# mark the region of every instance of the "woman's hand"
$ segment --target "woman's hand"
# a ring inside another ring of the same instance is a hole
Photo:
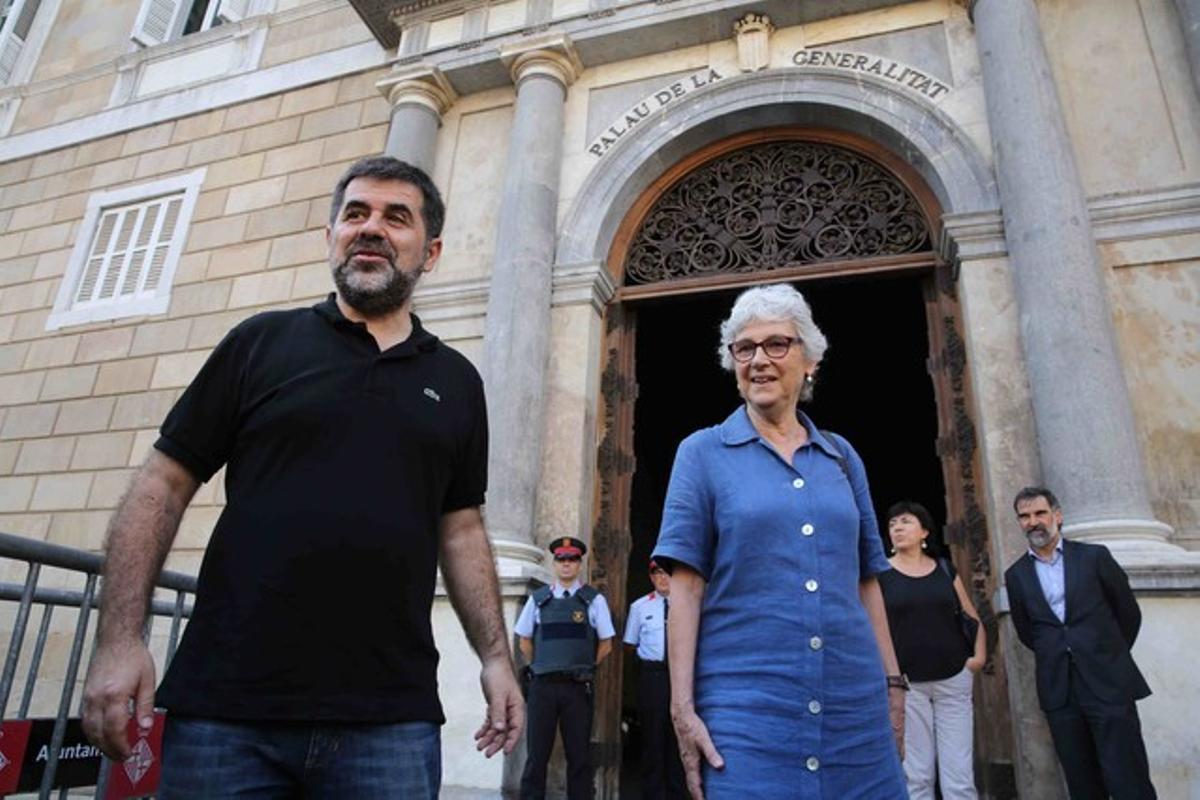
[[[672,708],[672,720],[675,730],[688,790],[693,800],[704,800],[702,777],[702,758],[708,762],[713,768],[720,769],[724,768],[724,760],[716,749],[706,726],[690,705],[684,708]]]
[[[904,741],[905,737],[905,690],[898,687],[888,687],[888,708],[892,731],[897,745],[900,758],[903,762],[905,755]]]
[[[969,670],[972,674],[978,673],[983,667],[985,665],[986,659],[980,656],[972,656],[965,661],[965,668]]]

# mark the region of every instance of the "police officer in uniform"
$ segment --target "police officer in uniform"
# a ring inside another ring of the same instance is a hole
[[[525,605],[514,628],[519,638],[519,647],[532,672],[528,698],[527,727],[527,758],[521,781],[522,800],[541,800],[545,797],[547,765],[553,746],[556,726],[561,732],[567,764],[568,800],[589,800],[592,796],[592,771],[588,752],[592,717],[592,684],[596,666],[611,650],[615,632],[606,599],[594,588],[578,581],[582,558],[587,550],[585,543],[573,537],[560,537],[549,544],[557,580],[550,586],[536,590]]]
[[[624,638],[628,650],[635,650],[638,661],[638,702],[643,740],[641,749],[642,769],[642,797],[646,800],[685,800],[688,796],[677,742],[670,714],[670,685],[667,664],[666,633],[669,616],[670,578],[663,568],[652,559],[649,563],[649,572],[654,591],[634,601],[630,607]]]

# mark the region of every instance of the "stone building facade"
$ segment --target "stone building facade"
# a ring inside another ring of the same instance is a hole
[[[427,326],[478,364],[488,385],[492,444],[488,514],[511,621],[532,584],[546,577],[543,543],[565,533],[591,542],[589,573],[620,613],[640,591],[672,451],[683,432],[721,420],[737,400],[711,356],[732,289],[763,280],[791,280],[808,294],[833,343],[812,413],[862,450],[880,507],[908,495],[930,504],[984,615],[992,653],[977,683],[977,778],[987,797],[1065,798],[1032,685],[1032,662],[1007,623],[1001,573],[1026,547],[1008,505],[1018,487],[1043,480],[1064,500],[1068,535],[1109,544],[1131,575],[1146,617],[1135,654],[1156,694],[1140,704],[1154,777],[1164,798],[1200,793],[1200,740],[1182,708],[1200,703],[1200,677],[1185,663],[1200,635],[1200,373],[1200,10],[1188,0],[412,0],[16,0],[0,29],[0,530],[98,551],[109,514],[171,405],[226,329],[256,311],[314,302],[330,289],[323,234],[332,183],[356,157],[385,151],[428,168],[448,199],[444,258],[417,290],[417,311]],[[449,722],[443,734],[446,786],[494,793],[514,783],[521,757],[485,762],[470,745],[479,710],[476,667],[444,597],[435,614]],[[621,792],[627,674],[618,655],[601,674],[594,741],[602,797]],[[192,573],[224,500],[219,477],[201,489],[186,516],[167,566]],[[37,694],[47,704],[60,692],[48,678]]]

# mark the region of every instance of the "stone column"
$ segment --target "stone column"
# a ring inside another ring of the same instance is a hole
[[[1064,532],[1067,537],[1103,541],[1125,562],[1157,561],[1184,552],[1167,541],[1172,528],[1154,519],[1099,257],[1093,237],[1087,204],[1043,41],[1034,0],[975,0],[972,5],[1007,243],[1018,305],[1023,350],[1031,387],[1043,481],[1061,497],[1067,522]]]
[[[1174,0],[1179,15],[1195,89],[1200,93],[1200,0]]]
[[[501,52],[516,85],[516,100],[498,219],[496,245],[487,308],[484,367],[488,395],[490,442],[487,524],[499,558],[502,577],[539,576],[543,553],[534,540],[534,522],[540,473],[546,364],[550,331],[551,282],[557,232],[557,210],[566,90],[581,68],[568,39],[558,36],[527,43],[520,49]]]
[[[441,117],[458,96],[439,70],[422,66],[394,70],[375,84],[386,97],[393,108],[384,152],[431,173],[434,164],[437,132],[441,123]]]

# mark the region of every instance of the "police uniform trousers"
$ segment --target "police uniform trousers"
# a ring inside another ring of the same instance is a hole
[[[1106,704],[1090,690],[1072,662],[1069,674],[1068,704],[1063,708],[1045,712],[1072,800],[1155,800],[1157,794],[1152,784],[1138,713],[1134,701],[1119,705]]]
[[[589,800],[593,797],[592,774],[589,749],[592,720],[592,683],[578,680],[567,673],[553,673],[533,677],[530,685],[527,706],[527,757],[521,781],[521,800],[543,800],[546,792],[547,766],[554,743],[556,726],[561,733],[567,766],[567,787],[569,800]]]
[[[677,742],[670,714],[670,691],[668,666],[662,661],[639,661],[638,699],[642,736],[642,797],[646,800],[685,800],[688,796]]]

